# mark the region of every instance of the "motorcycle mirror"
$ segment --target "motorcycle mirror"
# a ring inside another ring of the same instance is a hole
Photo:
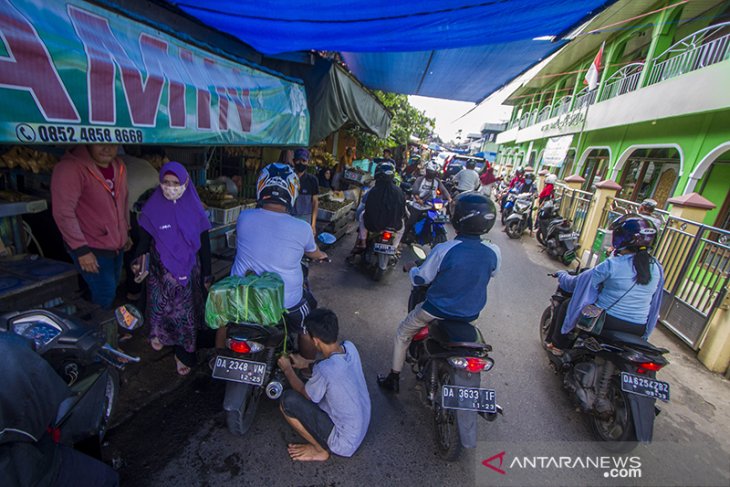
[[[420,247],[412,244],[411,248],[417,259],[421,260],[425,260],[427,256],[426,252]]]
[[[115,315],[118,325],[123,328],[130,331],[134,330],[142,326],[144,319],[142,313],[134,305],[126,304],[115,309]]]

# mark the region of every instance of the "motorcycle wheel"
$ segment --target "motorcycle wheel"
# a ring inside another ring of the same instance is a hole
[[[104,397],[103,412],[98,434],[100,440],[103,440],[104,437],[108,428],[111,423],[110,419],[115,409],[118,398],[119,386],[119,374],[117,370],[109,368],[108,373]]]
[[[539,332],[541,345],[546,351],[547,349],[546,345],[549,338],[548,333],[550,332],[551,324],[553,320],[553,310],[552,306],[548,306],[543,313],[541,317],[540,322]]]
[[[612,380],[609,386],[608,397],[615,409],[615,413],[609,420],[604,420],[595,416],[590,416],[590,427],[595,438],[602,442],[601,446],[605,449],[614,453],[625,453],[631,451],[637,446],[637,442],[633,419],[630,405],[616,380]]]
[[[461,443],[459,429],[455,409],[442,409],[438,399],[433,403],[434,425],[434,431],[438,455],[445,461],[455,461],[461,453]],[[445,369],[439,373],[439,379],[438,390],[440,396],[442,384],[452,384],[451,372]]]
[[[507,226],[506,232],[509,238],[514,239],[520,239],[524,230],[522,228],[519,221],[510,221]]]
[[[248,386],[253,389],[248,399],[244,401],[240,409],[226,412],[226,419],[228,430],[233,434],[240,436],[244,435],[250,427],[256,414],[257,409],[259,404],[263,387]]]
[[[544,238],[540,229],[538,229],[535,233],[536,238],[539,243],[544,246],[546,246],[546,243]]]

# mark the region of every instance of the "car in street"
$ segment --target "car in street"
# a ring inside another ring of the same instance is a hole
[[[467,161],[472,160],[476,163],[475,169],[480,175],[486,166],[486,159],[463,155],[454,155],[447,159],[443,167],[443,178],[451,177],[457,174],[466,165]]]

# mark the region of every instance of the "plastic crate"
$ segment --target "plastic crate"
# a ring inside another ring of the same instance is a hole
[[[226,232],[225,233],[226,243],[228,248],[233,249],[237,248],[236,247],[237,238],[236,229],[233,229]]]
[[[225,224],[234,223],[237,219],[241,211],[241,206],[235,206],[230,208],[225,209],[210,207],[208,208],[210,212],[210,220],[214,223],[221,224]]]

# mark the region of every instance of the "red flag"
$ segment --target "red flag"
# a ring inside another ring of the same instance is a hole
[[[600,74],[602,59],[605,43],[604,41],[586,74],[583,84],[588,86],[589,91],[596,89],[598,85]]]

